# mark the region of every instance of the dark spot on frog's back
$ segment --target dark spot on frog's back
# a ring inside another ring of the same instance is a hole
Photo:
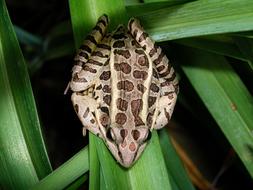
[[[127,59],[129,59],[131,56],[130,52],[129,51],[129,50],[115,49],[114,52],[114,54],[120,55],[126,58]]]
[[[106,128],[108,127],[109,123],[109,116],[106,114],[102,114],[100,118],[100,122],[102,125],[103,126]]]
[[[145,80],[147,78],[148,74],[146,71],[135,70],[133,73],[133,76],[137,79],[141,79]]]
[[[116,71],[121,71],[126,74],[129,74],[131,71],[131,67],[128,63],[124,62],[120,63],[116,63],[115,62],[114,67]]]
[[[111,95],[106,95],[103,97],[103,101],[109,106],[110,106],[111,100]]]
[[[100,80],[109,80],[111,76],[111,72],[109,71],[103,71],[103,72],[100,76]]]
[[[153,113],[149,113],[147,117],[147,123],[148,127],[151,127],[153,120],[153,115],[154,111]]]
[[[95,88],[97,89],[95,90],[101,90],[102,89],[102,85],[101,84]]]
[[[119,33],[121,34],[114,34],[112,37],[115,39],[126,39],[128,37],[123,33]]]
[[[140,99],[135,99],[137,100],[132,100],[131,103],[131,110],[133,114],[134,115],[138,115],[142,108],[143,104],[142,100]]]
[[[109,85],[104,85],[102,89],[103,92],[106,93],[110,93],[111,91],[111,89]]]
[[[155,83],[151,83],[150,87],[151,91],[155,92],[159,92],[159,88]]]
[[[117,113],[115,117],[115,120],[117,124],[121,125],[125,124],[126,120],[127,120],[127,116],[123,113]]]
[[[119,81],[117,84],[118,91],[119,90],[126,90],[128,92],[132,91],[134,87],[133,83],[127,80],[123,81]]]
[[[146,89],[146,87],[142,84],[137,84],[137,88],[140,92],[144,93]]]
[[[156,101],[156,97],[150,96],[149,95],[148,102],[148,106],[151,107]]]
[[[100,108],[102,112],[107,113],[105,114],[109,115],[109,109],[106,107],[102,107]]]
[[[149,67],[149,64],[147,56],[144,54],[144,55],[139,57],[138,59],[138,63],[139,65]]]
[[[122,111],[126,111],[128,107],[128,102],[127,101],[122,99],[123,98],[118,98],[116,104],[117,104],[117,108]]]
[[[117,40],[119,41],[115,41],[113,45],[114,48],[120,48],[125,47],[125,44],[123,40]]]

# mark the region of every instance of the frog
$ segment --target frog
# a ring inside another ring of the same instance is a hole
[[[72,76],[68,86],[72,92],[71,99],[74,109],[83,126],[83,133],[85,136],[87,130],[102,139],[117,162],[125,168],[129,168],[133,166],[140,157],[151,138],[153,130],[161,129],[169,123],[175,106],[179,89],[178,80],[174,69],[160,47],[150,38],[141,25],[139,20],[135,18],[131,18],[128,23],[127,27],[121,24],[113,32],[107,32],[109,21],[108,16],[104,14],[98,20],[95,26],[87,36],[74,57],[74,65],[72,69]]]

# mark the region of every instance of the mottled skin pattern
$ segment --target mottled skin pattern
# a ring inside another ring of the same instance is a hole
[[[108,17],[104,14],[98,21],[91,33],[86,39],[80,48],[75,58],[75,64],[72,71],[72,78],[69,85],[73,93],[71,98],[76,112],[84,127],[84,135],[87,128],[91,132],[102,138],[113,155],[120,164],[125,167],[130,167],[139,158],[151,136],[152,129],[159,129],[165,126],[169,122],[176,102],[178,90],[178,82],[174,70],[171,66],[166,56],[162,53],[161,48],[155,45],[136,19],[130,19],[127,30],[122,24],[112,33],[106,33],[106,29],[108,24]]]

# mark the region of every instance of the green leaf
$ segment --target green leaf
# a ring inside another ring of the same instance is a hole
[[[172,178],[171,178],[175,184],[174,186],[177,186],[179,190],[180,189],[194,190],[195,189],[190,180],[181,161],[174,148],[171,142],[170,141],[167,130],[166,128],[163,129],[159,131],[160,141],[161,146],[165,160],[166,166]]]
[[[228,56],[234,58],[239,59],[243,61],[248,61],[247,57],[245,56],[235,44],[233,44],[225,42],[221,42],[213,40],[200,38],[186,38],[188,39],[183,39],[175,40],[175,43],[181,44],[187,46],[201,49],[207,51],[208,51],[222,55]]]
[[[59,190],[63,189],[69,185],[76,180],[86,172],[87,172],[89,168],[88,151],[88,147],[86,147],[80,151],[76,154],[73,157],[51,173],[30,189],[38,190],[42,190],[49,189]],[[86,177],[84,177],[84,180],[86,180]]]
[[[83,175],[76,180],[72,183],[66,188],[64,189],[69,190],[73,190],[80,189],[81,185],[88,179],[88,174],[85,174]]]
[[[212,34],[217,34],[221,33],[245,31],[253,30],[253,1],[251,0],[203,0],[199,1],[196,1],[172,7],[162,9],[155,11],[146,12],[142,12],[144,15],[139,17],[144,27],[154,40],[159,41],[163,41],[182,38],[189,37]]]
[[[130,15],[134,15],[135,17],[139,15],[143,15],[143,12],[150,12],[158,10],[163,8],[168,7],[175,5],[182,4],[189,1],[190,0],[184,0],[178,1],[180,0],[170,1],[166,0],[166,1],[159,2],[161,1],[156,2],[146,3],[135,4],[126,6],[127,13]]]
[[[234,39],[237,45],[241,51],[242,53],[248,60],[247,59],[248,64],[252,71],[253,71],[253,41],[252,39],[248,39],[243,37],[239,37],[235,36]]]
[[[95,140],[96,142],[96,136],[91,133],[89,133],[89,148],[90,146],[89,153],[89,161],[90,165],[89,170],[89,189],[91,190],[95,190],[100,189],[100,165],[97,152],[96,145]]]
[[[252,155],[253,139],[252,135],[253,123],[253,100],[247,89],[238,76],[224,58],[224,57],[212,54],[198,50],[198,51],[189,48],[185,49],[180,49],[183,56],[178,57],[178,58],[182,64],[182,68],[188,78],[196,91],[211,114],[242,161],[247,169],[251,176],[253,176],[253,159]]]
[[[45,147],[42,136],[34,99],[30,82],[25,62],[20,49],[15,33],[8,14],[4,0],[0,0],[0,81],[1,90],[0,105],[0,144],[1,148],[0,155],[0,172],[5,175],[0,175],[0,185],[5,189],[26,189],[48,174],[51,170],[51,168]]]

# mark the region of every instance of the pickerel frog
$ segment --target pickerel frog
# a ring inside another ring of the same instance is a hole
[[[84,132],[87,129],[94,134],[103,139],[105,143],[117,161],[124,167],[131,167],[141,155],[151,136],[152,129],[159,129],[165,126],[169,122],[176,102],[178,90],[178,83],[175,72],[162,50],[154,42],[143,29],[137,20],[133,18],[129,20],[128,29],[121,24],[113,33],[106,33],[108,22],[108,17],[104,15],[99,18],[96,25],[86,39],[78,51],[74,59],[75,63],[72,70],[72,77],[69,86],[73,92],[71,99],[75,110],[84,128]]]

